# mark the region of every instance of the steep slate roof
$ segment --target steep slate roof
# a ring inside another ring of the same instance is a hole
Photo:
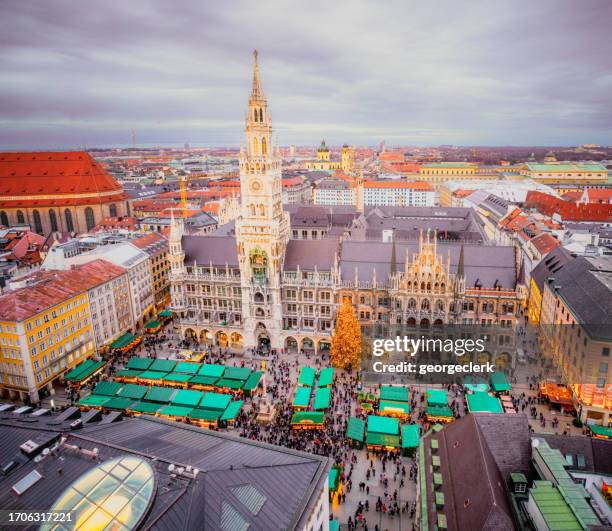
[[[201,265],[205,266],[211,263],[215,266],[220,266],[225,267],[226,263],[229,267],[238,267],[239,263],[237,253],[236,240],[233,236],[187,235],[182,237],[182,246],[185,253],[184,263],[187,265],[192,265],[194,261]]]
[[[128,454],[144,458],[156,471],[157,489],[151,507],[142,523],[162,530],[191,529],[222,529],[221,522],[230,519],[241,528],[256,530],[293,529],[306,525],[302,518],[317,498],[327,479],[328,458],[257,442],[184,424],[143,416],[106,424],[97,423],[77,431],[63,430],[67,443],[89,450],[98,447],[100,461]],[[58,456],[49,456],[39,465],[21,455],[19,459],[20,465],[7,475],[0,477],[0,503],[3,508],[23,509],[50,508],[58,495],[73,481],[98,464],[94,460],[81,457],[70,451],[60,450]],[[0,449],[2,457],[20,454],[18,446],[30,438],[59,436],[59,432],[41,425],[36,430],[21,426],[16,421],[0,420]],[[42,470],[44,478],[19,497],[10,487],[32,470]],[[170,463],[180,466],[190,465],[200,470],[196,481],[185,478],[170,480],[167,468]]]
[[[552,277],[567,263],[573,259],[572,255],[563,247],[558,247],[554,249],[532,270],[531,277],[541,292],[543,288],[544,283],[547,278]]]
[[[466,281],[466,287],[473,287],[477,280],[484,288],[492,288],[497,280],[499,285],[503,288],[514,289],[516,282],[515,252],[513,247],[473,245],[465,244],[464,260]],[[359,281],[372,281],[375,268],[377,281],[385,282],[390,272],[390,265],[392,244],[378,241],[347,241],[342,244],[341,264],[341,273],[343,280],[354,280],[356,267]],[[456,273],[459,260],[461,245],[457,243],[446,243],[438,242],[438,253],[445,261],[449,250],[451,258],[450,273]],[[418,243],[396,243],[396,254],[400,271],[403,267],[407,250],[410,262],[414,253],[418,252]]]
[[[338,242],[333,238],[321,240],[290,240],[287,247],[285,256],[284,265],[284,270],[296,270],[299,264],[300,270],[314,270],[316,268],[321,271],[330,271],[333,267],[335,254],[338,249]]]
[[[537,436],[545,439],[551,448],[558,449],[564,456],[568,455],[572,455],[574,460],[574,466],[569,467],[570,470],[584,471],[612,475],[612,441],[580,436],[569,436],[546,434],[542,434]],[[585,459],[585,468],[578,467],[576,459],[577,455],[582,455]]]

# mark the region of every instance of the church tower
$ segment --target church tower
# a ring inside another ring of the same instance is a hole
[[[244,331],[244,345],[252,348],[260,343],[268,344],[273,348],[282,348],[282,313],[281,294],[280,290],[282,265],[289,236],[290,225],[288,213],[282,210],[282,192],[281,157],[272,144],[272,126],[266,98],[261,87],[257,51],[254,51],[253,81],[246,118],[246,149],[241,149],[240,156],[241,208],[240,216],[236,221],[236,235],[238,256],[240,264],[242,292],[242,311]]]

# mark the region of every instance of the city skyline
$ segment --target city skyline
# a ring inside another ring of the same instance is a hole
[[[275,141],[281,144],[317,145],[322,137],[332,144],[374,145],[384,138],[389,145],[575,145],[583,143],[609,144],[612,130],[610,95],[612,56],[605,26],[612,8],[605,2],[591,2],[588,7],[548,2],[496,10],[483,17],[483,4],[444,6],[445,20],[425,6],[394,4],[386,7],[314,4],[302,9],[283,3],[274,11],[244,4],[232,9],[216,5],[196,6],[187,4],[169,9],[153,1],[147,10],[111,2],[92,11],[71,1],[33,7],[8,2],[2,24],[3,78],[0,87],[0,149],[72,148],[117,145],[129,146],[131,129],[137,130],[137,145],[169,145],[238,146],[241,140],[243,96],[239,88],[249,81],[250,49],[258,48],[275,126]]]

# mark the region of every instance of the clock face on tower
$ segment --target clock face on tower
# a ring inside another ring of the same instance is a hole
[[[261,190],[262,189],[262,185],[260,181],[258,180],[253,180],[250,185],[250,188],[252,192],[257,192]]]

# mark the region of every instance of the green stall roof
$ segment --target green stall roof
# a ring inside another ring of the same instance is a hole
[[[100,407],[102,406],[111,399],[111,397],[99,395],[91,394],[80,399],[79,404],[80,405],[94,407]]]
[[[480,412],[503,413],[503,410],[500,401],[486,392],[478,391],[467,395],[468,408],[470,412]]]
[[[291,422],[292,425],[303,424],[324,424],[324,413],[320,412],[295,412],[292,417]]]
[[[109,346],[114,349],[122,348],[132,343],[136,337],[135,335],[130,333],[131,332],[126,332],[121,336],[113,341]]]
[[[404,386],[398,386],[382,385],[380,391],[380,399],[383,400],[407,402],[409,401],[409,391],[408,387]]]
[[[218,364],[210,364],[204,363],[199,370],[198,375],[220,378],[223,374],[225,370],[225,366]]]
[[[301,368],[300,375],[299,374],[298,384],[302,386],[312,387],[314,384],[316,373],[315,369],[306,366]]]
[[[318,387],[325,387],[333,385],[334,374],[335,372],[334,368],[325,368],[320,371],[318,382]]]
[[[379,412],[387,412],[400,411],[405,414],[410,414],[410,407],[408,402],[402,402],[386,400],[381,400],[379,403]]]
[[[419,426],[416,424],[410,424],[406,425],[403,425],[401,430],[402,438],[402,448],[414,448],[418,447],[420,438]]]
[[[125,384],[120,391],[119,396],[123,398],[128,398],[137,400],[141,400],[148,391],[148,387],[146,386],[134,384]]]
[[[222,378],[215,383],[216,387],[223,388],[227,388],[235,390],[241,389],[244,383],[243,381],[239,380]]]
[[[141,372],[138,376],[139,379],[152,380],[160,380],[164,379],[167,375],[167,373],[160,372],[156,371],[149,370],[147,371]]]
[[[163,318],[172,317],[173,315],[173,314],[172,310],[167,309],[163,309],[158,315]]]
[[[331,393],[330,388],[326,387],[317,388],[315,395],[313,409],[316,410],[328,409],[330,407]],[[308,389],[307,387],[302,389]]]
[[[427,406],[426,412],[428,416],[435,417],[447,417],[449,418],[454,416],[452,410],[447,406]]]
[[[217,382],[219,378],[215,376],[196,375],[189,378],[189,384],[200,385],[214,386],[216,382]]]
[[[365,433],[365,421],[359,418],[355,417],[350,417],[348,423],[346,434],[347,437],[351,439],[359,442],[363,442]]]
[[[104,404],[104,408],[120,410],[126,410],[130,406],[136,401],[132,398],[115,396],[111,398]]]
[[[143,371],[138,370],[126,369],[121,369],[117,371],[116,370],[115,377],[121,377],[134,378],[139,376]]]
[[[177,363],[175,360],[165,359],[155,359],[149,368],[150,371],[155,371],[167,373],[172,372],[175,368]]]
[[[370,445],[381,446],[387,446],[396,448],[399,447],[400,439],[399,435],[392,435],[372,432],[368,431],[366,438],[366,444]]]
[[[76,382],[80,382],[88,378],[106,364],[102,361],[95,361],[91,359],[88,359],[83,362],[74,368],[65,375],[65,380]]]
[[[213,392],[206,392],[203,396],[199,405],[200,408],[214,410],[222,411],[226,409],[231,401],[232,396],[228,394],[217,393]]]
[[[463,385],[467,390],[473,393],[476,392],[487,392],[489,389],[489,385],[485,382],[475,378],[469,375],[464,378]]]
[[[200,368],[200,363],[190,362],[185,361],[183,362],[179,362],[175,368],[173,372],[194,375],[197,373]]]
[[[203,396],[203,392],[201,391],[185,389],[179,389],[176,393],[171,400],[171,405],[182,406],[188,406],[193,408],[197,407],[201,400]]]
[[[93,391],[93,394],[107,396],[115,396],[120,390],[123,386],[123,384],[117,382],[111,381],[102,381],[98,383]]]
[[[160,321],[156,320],[153,320],[149,322],[143,327],[146,329],[152,329],[159,328],[161,325]]]
[[[310,387],[298,387],[296,390],[293,402],[293,407],[308,407],[310,401],[311,389]]]
[[[494,372],[490,374],[490,379],[491,385],[493,390],[497,392],[509,391],[511,388],[511,386],[507,379],[506,375],[502,372]]]
[[[255,371],[250,374],[245,383],[243,387],[244,390],[253,391],[258,386],[263,374],[263,371]]]
[[[159,414],[164,415],[176,417],[187,417],[193,410],[193,408],[173,405],[168,405],[162,407],[158,412]]]
[[[190,374],[174,372],[168,374],[163,377],[163,380],[181,383],[185,383],[185,382],[189,381],[192,376]]]
[[[368,417],[367,424],[368,436],[370,432],[382,434],[393,435],[399,435],[399,422],[397,419],[385,416],[369,415]]]
[[[192,410],[189,414],[189,418],[208,421],[217,421],[221,415],[220,411],[211,410],[207,409],[197,408]]]
[[[331,492],[332,491],[337,489],[339,485],[339,472],[338,468],[334,466],[330,470],[328,477],[328,488]]]
[[[329,531],[340,531],[340,523],[339,521],[334,519],[329,521]]]
[[[448,401],[447,393],[445,390],[437,389],[428,389],[427,392],[427,404],[430,406],[448,406]]]
[[[226,409],[221,416],[221,420],[224,421],[234,420],[242,408],[243,402],[242,400],[238,400],[230,403]]]
[[[226,379],[235,380],[246,381],[251,373],[251,369],[244,367],[238,367],[226,366],[223,374],[223,378]]]
[[[604,437],[612,438],[612,428],[599,425],[589,425],[588,427],[590,428],[593,433],[594,434],[599,436]]]
[[[150,367],[153,362],[152,358],[135,357],[131,357],[128,361],[126,368],[130,369],[141,370],[146,370]]]
[[[147,413],[154,414],[160,409],[161,405],[157,403],[143,402],[137,402],[133,404],[127,409],[130,411],[134,411],[142,413]]]
[[[144,398],[150,402],[156,402],[162,404],[169,404],[173,396],[177,391],[176,389],[158,386],[153,386],[146,394]]]

